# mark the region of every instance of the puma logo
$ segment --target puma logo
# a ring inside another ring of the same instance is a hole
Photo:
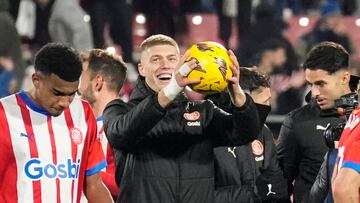
[[[228,147],[228,152],[232,154],[234,157],[235,159],[236,157],[235,151],[236,147],[233,147],[231,150],[231,147]]]
[[[326,128],[331,124],[329,123],[325,126],[327,127],[325,127],[321,125],[316,125],[316,130],[326,130]]]
[[[266,196],[270,196],[268,195],[273,194],[275,195],[276,193],[272,191],[271,192],[272,186],[272,184],[267,184],[268,188],[268,192]]]

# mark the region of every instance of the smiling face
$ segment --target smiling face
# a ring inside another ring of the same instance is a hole
[[[78,89],[79,81],[69,82],[62,79],[58,76],[54,74],[48,76],[40,73],[34,73],[32,77],[33,82],[34,86],[34,90],[31,95],[32,98],[37,105],[48,112],[51,116],[59,116],[70,104],[73,100]]]
[[[145,49],[141,54],[141,61],[139,65],[139,72],[141,76],[145,77],[145,80],[149,87],[156,92],[158,92],[163,88],[169,83],[176,66],[180,58],[179,50],[174,46],[167,44],[163,44],[161,45],[157,45],[151,46]]]
[[[334,73],[330,75],[327,71],[319,69],[314,70],[306,69],[305,72],[305,77],[307,81],[311,86],[312,97],[316,99],[317,103],[321,109],[330,109],[335,107],[334,101],[339,98],[343,95],[350,93],[348,82],[350,76],[348,72],[341,70]]]

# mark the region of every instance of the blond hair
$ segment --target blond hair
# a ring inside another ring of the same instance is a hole
[[[177,43],[174,39],[168,36],[161,34],[156,34],[158,35],[153,35],[147,38],[141,43],[140,48],[141,52],[142,52],[149,48],[153,46],[160,45],[169,45],[174,46],[177,50],[178,53],[180,53],[178,44]]]

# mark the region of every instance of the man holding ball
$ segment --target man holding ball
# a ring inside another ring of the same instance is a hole
[[[163,35],[154,35],[144,40],[140,46],[141,52],[141,60],[138,66],[140,76],[131,96],[130,101],[126,103],[118,99],[114,100],[108,104],[104,111],[104,122],[105,132],[112,147],[119,155],[116,176],[122,189],[117,202],[133,203],[138,202],[184,202],[188,203],[213,202],[214,181],[213,146],[229,146],[246,144],[254,140],[260,129],[256,108],[251,98],[243,92],[239,84],[239,66],[236,58],[233,53],[229,52],[233,64],[231,67],[234,76],[228,79],[228,88],[232,101],[233,106],[231,114],[224,112],[208,100],[197,102],[189,102],[182,92],[185,86],[198,83],[200,80],[191,80],[186,77],[197,65],[196,60],[184,61],[190,56],[188,52],[181,58],[177,43],[170,37]]]

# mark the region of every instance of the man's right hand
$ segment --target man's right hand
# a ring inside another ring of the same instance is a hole
[[[191,84],[195,84],[200,82],[200,79],[192,80],[191,80],[187,78],[188,74],[195,68],[197,67],[197,63],[196,60],[191,60],[186,62],[186,59],[189,57],[190,53],[186,52],[181,58],[171,79],[168,85],[161,90],[158,95],[158,100],[160,105],[163,107],[167,106],[179,93],[183,91],[184,87]]]

